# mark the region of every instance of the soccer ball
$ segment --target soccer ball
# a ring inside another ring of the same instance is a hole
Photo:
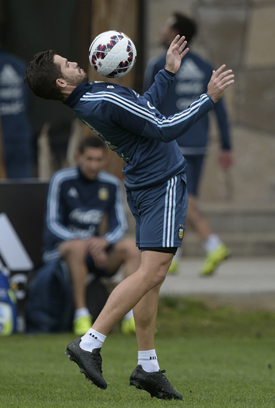
[[[93,68],[101,75],[110,78],[115,78],[122,77],[131,70],[135,63],[137,55],[136,49],[134,43],[128,36],[121,32],[113,30],[100,33],[91,44],[89,50],[89,60]]]

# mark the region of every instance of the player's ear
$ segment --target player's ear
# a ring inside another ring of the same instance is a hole
[[[57,87],[61,88],[65,88],[67,86],[67,82],[66,80],[62,78],[58,78],[57,80],[56,78],[56,83]]]

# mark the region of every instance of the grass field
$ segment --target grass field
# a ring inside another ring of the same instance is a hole
[[[166,374],[171,383],[183,396],[183,401],[161,401],[151,397],[148,393],[129,387],[129,377],[137,362],[137,350],[135,337],[126,337],[121,335],[118,327],[109,335],[102,350],[104,376],[108,384],[107,390],[98,389],[85,379],[84,374],[80,375],[78,366],[70,361],[64,353],[67,344],[74,338],[73,334],[47,335],[16,335],[0,338],[0,407],[32,408],[125,407],[139,408],[172,406],[181,407],[229,408],[275,407],[275,315],[268,312],[240,312],[223,306],[210,311],[202,302],[184,299],[163,299],[160,306],[156,339],[156,347],[161,368],[167,370]]]

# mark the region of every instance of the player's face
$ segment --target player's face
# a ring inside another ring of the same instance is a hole
[[[94,180],[97,178],[98,172],[102,169],[105,162],[105,151],[101,148],[86,147],[83,153],[78,152],[76,156],[78,165],[83,175],[90,180]]]
[[[63,78],[68,82],[68,84],[76,86],[84,82],[88,81],[88,77],[85,71],[79,67],[77,62],[71,62],[69,61],[65,58],[61,56],[56,54],[54,57],[54,63],[55,63],[60,66]]]
[[[166,46],[169,47],[172,41],[175,37],[178,34],[176,30],[172,28],[172,27],[175,22],[175,19],[172,15],[164,24],[161,29],[160,34],[161,44],[166,47]]]

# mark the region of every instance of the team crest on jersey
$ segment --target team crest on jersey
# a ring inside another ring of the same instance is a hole
[[[98,192],[98,198],[103,201],[106,201],[109,197],[109,192],[107,187],[103,186],[101,187],[100,188]]]
[[[183,225],[181,223],[179,227],[178,234],[180,239],[183,239],[184,231]]]

